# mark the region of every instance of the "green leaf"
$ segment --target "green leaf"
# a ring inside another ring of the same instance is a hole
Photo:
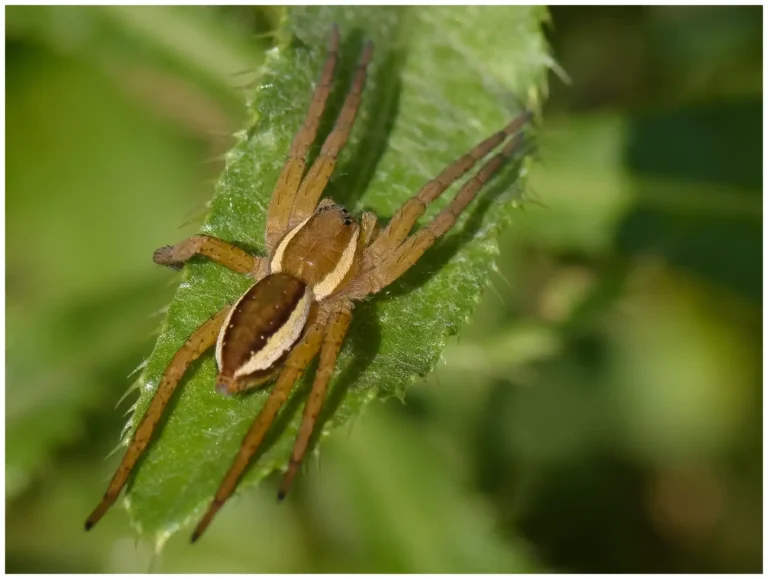
[[[343,34],[340,70],[322,132],[328,128],[340,106],[364,39],[371,38],[377,46],[359,116],[326,195],[354,210],[373,209],[383,221],[444,166],[519,113],[519,101],[537,101],[550,59],[539,27],[547,14],[543,8],[288,8],[249,109],[253,123],[227,155],[227,165],[202,230],[262,254],[266,206],[294,134],[299,127],[324,58],[331,23],[338,23]],[[466,211],[455,228],[397,283],[356,309],[352,328],[341,354],[324,412],[324,433],[358,415],[366,403],[378,397],[403,396],[409,383],[433,369],[449,335],[455,334],[473,310],[488,280],[497,251],[496,236],[512,215],[520,198],[521,162],[507,168]],[[207,354],[191,369],[167,411],[167,420],[142,462],[125,499],[136,530],[155,539],[158,546],[179,527],[195,521],[215,491],[267,394],[265,390],[229,399],[214,392],[215,361]],[[201,260],[188,265],[156,346],[141,377],[141,392],[129,430],[143,413],[170,357],[205,318],[236,298],[249,286],[249,280]],[[267,450],[259,456],[239,487],[241,491],[287,463],[307,385],[297,388],[276,424]],[[435,215],[451,196],[451,192],[432,206],[424,221]]]

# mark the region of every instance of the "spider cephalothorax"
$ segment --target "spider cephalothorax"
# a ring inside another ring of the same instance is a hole
[[[291,457],[279,489],[278,498],[285,497],[307,449],[343,341],[352,318],[353,303],[380,291],[407,271],[437,239],[453,226],[458,216],[503,163],[517,152],[523,139],[520,131],[531,116],[525,112],[448,166],[396,212],[386,227],[380,230],[374,213],[364,213],[359,221],[330,199],[319,200],[332,174],[339,153],[346,142],[359,105],[374,46],[367,42],[342,109],[315,162],[305,175],[306,159],[325,106],[338,58],[339,32],[334,26],[324,67],[302,128],[297,133],[271,199],[266,222],[266,257],[258,257],[215,237],[199,235],[155,251],[154,262],[178,269],[195,254],[205,256],[232,270],[253,277],[254,283],[232,306],[228,306],[200,325],[171,359],[104,497],[85,523],[89,530],[115,501],[146,447],[170,398],[190,364],[213,346],[219,371],[215,386],[222,394],[233,394],[275,378],[270,394],[247,434],[208,511],[195,529],[191,540],[196,540],[232,493],[296,382],[316,355],[320,358]],[[506,140],[505,146],[468,179],[450,203],[428,225],[411,235],[411,230],[433,200]]]

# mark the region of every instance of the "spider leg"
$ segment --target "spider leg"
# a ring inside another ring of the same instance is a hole
[[[219,510],[231,496],[254,455],[258,450],[275,417],[287,399],[296,381],[301,375],[320,349],[328,314],[321,309],[315,322],[309,327],[302,340],[290,353],[278,377],[266,402],[243,439],[242,444],[230,468],[226,474],[207,511],[192,534],[191,541],[195,542],[203,533]]]
[[[263,265],[266,265],[266,260],[261,257],[255,256],[236,246],[220,239],[206,235],[195,235],[173,246],[166,246],[158,249],[154,252],[153,259],[155,263],[179,270],[187,260],[196,255],[202,255],[216,262],[233,271],[258,277]]]
[[[505,141],[509,136],[518,132],[530,118],[530,113],[526,112],[513,119],[504,128],[478,144],[471,150],[446,167],[437,177],[429,182],[420,190],[418,194],[407,201],[398,209],[386,227],[367,250],[367,261],[376,263],[400,245],[406,238],[417,221],[424,213],[428,205],[438,197],[457,180],[474,167],[476,163]]]
[[[348,139],[352,126],[358,110],[367,76],[367,68],[372,58],[373,52],[373,43],[368,41],[365,45],[351,86],[333,129],[324,142],[320,153],[302,182],[296,195],[290,219],[289,228],[297,225],[313,213],[321,196],[331,177],[334,170],[338,155]]]
[[[361,221],[362,237],[364,245],[367,246],[373,242],[381,232],[381,230],[375,213],[371,212],[365,212],[362,214]]]
[[[329,39],[328,52],[321,76],[314,93],[302,127],[294,138],[288,157],[272,194],[267,216],[266,231],[266,240],[267,250],[270,251],[286,231],[290,218],[295,196],[299,188],[306,165],[306,157],[315,139],[320,120],[324,110],[330,90],[335,68],[338,60],[339,36],[338,26],[334,25]]]
[[[226,307],[196,329],[176,353],[167,367],[145,414],[142,419],[124,456],[121,463],[112,479],[102,500],[85,522],[85,529],[88,530],[96,524],[115,501],[140,457],[146,448],[167,404],[185,372],[193,361],[215,344],[221,326],[226,318],[230,308]]]
[[[324,402],[329,382],[335,368],[337,356],[352,319],[352,301],[342,300],[328,323],[322,346],[319,363],[310,394],[306,404],[297,438],[294,445],[288,468],[282,479],[278,493],[278,500],[283,500],[287,494],[297,471],[305,454],[320,411]]]
[[[343,293],[350,299],[361,299],[366,296],[377,292],[394,281],[412,266],[435,241],[455,224],[457,218],[479,191],[505,162],[515,154],[523,140],[522,133],[508,142],[501,151],[489,159],[474,176],[465,183],[448,206],[439,213],[431,223],[406,239],[382,261],[356,284]]]

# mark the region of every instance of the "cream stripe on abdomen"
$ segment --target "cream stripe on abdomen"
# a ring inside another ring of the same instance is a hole
[[[246,376],[257,371],[270,368],[299,338],[306,324],[313,298],[311,289],[307,288],[288,319],[268,340],[266,344],[238,369],[234,372],[234,378]]]

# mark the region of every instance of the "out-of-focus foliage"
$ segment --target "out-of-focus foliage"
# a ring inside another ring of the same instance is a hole
[[[497,270],[471,323],[447,349],[436,371],[409,391],[405,401],[373,405],[358,419],[330,436],[318,461],[310,461],[289,501],[277,506],[272,480],[240,494],[193,549],[184,536],[171,538],[160,556],[134,536],[124,511],[115,508],[89,535],[79,529],[112,472],[104,457],[117,445],[128,401],[113,409],[131,379],[125,378],[152,349],[160,311],[171,299],[175,282],[149,262],[152,249],[195,231],[233,133],[245,123],[242,95],[231,87],[251,82],[282,11],[269,8],[12,8],[7,10],[7,216],[6,562],[8,571],[329,572],[360,571],[758,571],[762,560],[761,269],[761,182],[762,22],[760,8],[553,8],[549,34],[556,60],[573,81],[567,86],[553,76],[526,210],[518,213],[502,241]]]

